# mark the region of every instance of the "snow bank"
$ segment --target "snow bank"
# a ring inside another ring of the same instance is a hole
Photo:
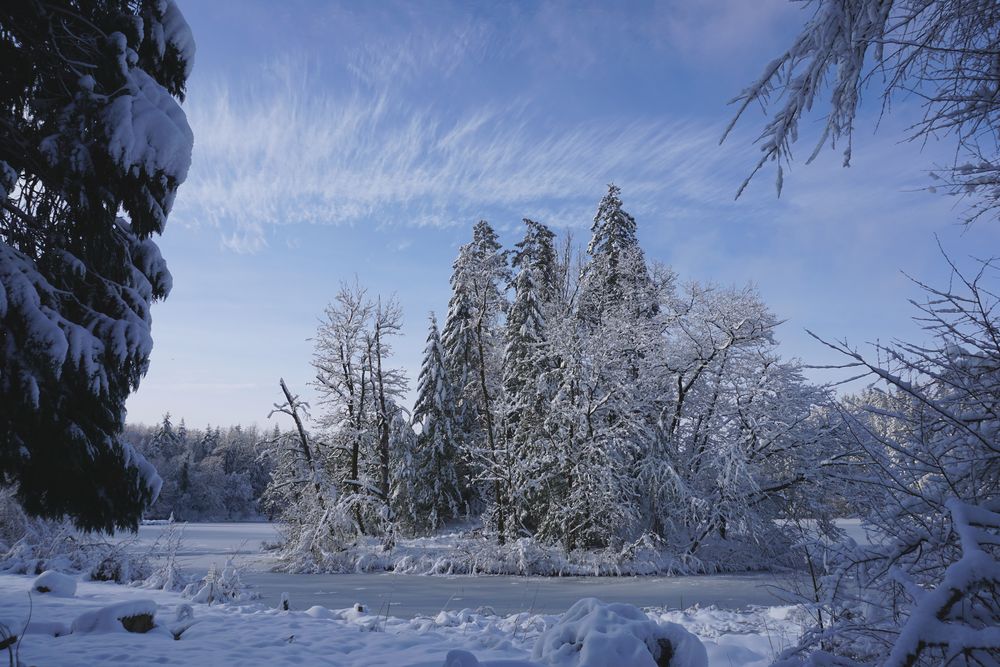
[[[532,657],[554,667],[603,667],[609,665],[628,665],[632,667],[659,667],[665,652],[669,652],[669,664],[687,667],[708,667],[707,651],[699,639],[679,625],[672,623],[660,624],[652,620],[641,610],[631,605],[618,603],[606,604],[595,598],[586,598],[575,603],[557,623],[537,639]]]
[[[77,581],[75,577],[52,570],[49,570],[44,572],[35,579],[32,585],[31,590],[35,592],[65,597],[74,597],[77,587]]]
[[[447,655],[445,660],[444,667],[544,667],[537,663],[520,660],[499,660],[480,662],[474,655],[467,651],[461,650],[451,650]]]
[[[130,619],[147,616],[151,620],[155,615],[158,606],[154,601],[146,599],[139,599],[121,602],[82,614],[73,621],[71,628],[72,633],[88,633],[125,632]],[[144,632],[151,628],[147,627],[143,629],[133,629],[127,631],[134,632]]]

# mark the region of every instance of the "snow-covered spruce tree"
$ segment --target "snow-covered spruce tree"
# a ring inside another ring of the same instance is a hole
[[[559,297],[560,279],[563,272],[555,245],[555,234],[544,224],[526,218],[522,220],[526,228],[522,240],[516,243],[511,263],[516,271],[531,271],[540,302],[549,303],[556,301]]]
[[[424,473],[418,464],[418,447],[417,436],[407,411],[394,402],[390,402],[391,417],[389,442],[391,467],[390,472],[390,507],[392,511],[392,520],[389,524],[387,534],[383,536],[382,548],[390,548],[395,545],[396,532],[400,531],[412,535],[424,533],[431,529],[428,523],[428,514],[420,503],[427,497],[422,495],[426,489],[426,481],[423,477]]]
[[[869,491],[861,496],[865,521],[875,536],[873,544],[845,548],[829,559],[830,571],[822,581],[814,628],[807,632],[799,645],[785,652],[783,664],[852,665],[993,665],[1000,661],[1000,373],[1000,322],[995,315],[999,300],[980,283],[985,275],[995,274],[995,267],[987,263],[974,279],[955,273],[954,287],[941,291],[924,285],[927,296],[918,316],[935,343],[880,345],[874,362],[843,343],[832,343],[856,370],[874,376],[879,396],[857,412],[844,410],[844,417],[866,465],[848,481]]]
[[[507,442],[506,450],[510,452],[508,514],[512,527],[523,526],[532,532],[540,522],[540,511],[546,504],[546,479],[551,473],[551,454],[547,451],[545,420],[555,394],[552,373],[556,364],[546,333],[546,319],[567,314],[558,299],[557,283],[559,270],[552,232],[542,224],[525,218],[525,236],[517,245],[512,264],[517,271],[514,281],[514,296],[507,319],[504,337],[505,343],[502,370],[501,435]]]
[[[471,505],[481,502],[487,503],[486,523],[488,528],[504,539],[507,528],[504,522],[509,510],[503,500],[510,495],[504,481],[498,478],[497,470],[504,468],[509,457],[505,450],[506,443],[499,436],[497,420],[497,400],[500,394],[502,345],[500,327],[508,306],[504,292],[510,278],[506,252],[502,248],[492,227],[484,220],[474,226],[472,241],[461,248],[453,267],[451,300],[442,338],[446,356],[446,369],[456,391],[456,417],[454,435],[461,450],[463,461],[459,480],[464,502]],[[485,478],[482,473],[487,467],[491,470]]]
[[[587,248],[588,260],[582,270],[576,310],[581,319],[590,324],[598,323],[609,306],[622,310],[635,318],[647,318],[657,312],[658,304],[643,251],[638,241],[636,220],[622,208],[621,189],[613,183],[599,205],[591,228],[592,236]]]
[[[120,438],[124,422],[124,403],[147,369],[150,351],[150,302],[167,296],[172,280],[151,236],[162,232],[176,193],[187,174],[194,139],[179,104],[193,63],[194,45],[189,28],[172,0],[142,2],[107,0],[83,3],[40,0],[4,3],[0,9],[0,379],[0,477],[16,487],[27,512],[50,517],[69,516],[83,529],[135,528],[144,508],[158,493],[159,481],[154,469]]]
[[[560,544],[567,550],[619,546],[634,536],[640,523],[640,489],[634,466],[649,445],[643,402],[648,396],[627,365],[621,363],[623,348],[632,338],[630,331],[632,322],[623,318],[608,319],[602,328],[603,338],[585,334],[571,317],[553,323],[548,329],[548,340],[558,364],[544,379],[553,385],[554,393],[545,421],[546,438],[539,448],[545,457],[532,465],[544,504],[535,510],[540,512],[536,535],[544,541]]]
[[[636,465],[651,448],[649,424],[656,414],[651,402],[656,393],[649,383],[649,364],[656,340],[658,304],[657,291],[637,240],[635,219],[623,210],[618,187],[612,185],[597,208],[587,262],[582,269],[576,299],[564,315],[548,323],[546,334],[551,370],[540,377],[538,386],[553,396],[544,424],[548,439],[538,463],[542,466],[531,474],[537,479],[529,488],[540,487],[546,498],[537,523],[540,538],[560,542],[567,548],[618,546],[638,532],[641,518]]]
[[[413,424],[419,426],[412,462],[413,474],[413,487],[409,499],[414,530],[436,530],[445,521],[459,516],[461,504],[457,467],[458,450],[453,436],[454,424],[454,393],[445,368],[445,355],[436,319],[432,312],[418,383],[417,394],[413,414]]]
[[[954,164],[941,166],[932,176],[949,194],[972,197],[967,222],[985,214],[995,217],[1000,203],[1000,84],[996,56],[1000,33],[1000,4],[973,0],[811,0],[812,16],[789,48],[766,66],[762,75],[733,101],[740,105],[727,134],[746,109],[759,104],[772,111],[759,136],[761,155],[739,192],[768,161],[776,163],[778,189],[782,187],[782,163],[790,163],[803,116],[822,103],[817,97],[829,95],[821,132],[810,160],[829,142],[833,148],[839,139],[844,145],[844,165],[852,159],[852,135],[863,91],[875,82],[881,83],[883,109],[891,110],[897,97],[917,94],[924,105],[923,119],[909,126],[909,139],[950,136],[957,142]]]

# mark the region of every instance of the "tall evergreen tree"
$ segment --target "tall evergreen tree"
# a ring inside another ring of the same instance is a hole
[[[91,2],[0,2],[0,483],[14,484],[27,512],[51,517],[70,516],[82,529],[136,528],[144,508],[158,495],[160,480],[153,468],[122,438],[126,400],[146,372],[152,347],[150,303],[168,296],[172,279],[151,236],[162,232],[178,189],[190,166],[193,136],[179,105],[193,63],[194,45],[189,28],[173,1],[98,0]]]
[[[516,523],[529,529],[538,526],[538,508],[543,505],[544,483],[550,458],[545,451],[545,421],[554,393],[550,371],[554,365],[546,330],[546,312],[551,313],[556,294],[557,265],[552,232],[540,223],[525,219],[525,236],[517,245],[513,263],[518,272],[514,281],[514,297],[506,323],[503,365],[503,436],[506,440],[506,453],[513,458],[510,464],[510,516]]]
[[[453,408],[454,394],[445,369],[445,355],[435,315],[431,313],[426,346],[418,382],[417,395],[413,415],[413,423],[421,425],[414,454],[413,469],[417,472],[413,501],[416,516],[423,517],[421,528],[435,530],[447,519],[457,517],[460,511],[461,501],[456,463],[458,454],[453,436]]]
[[[475,503],[477,492],[474,480],[481,479],[484,467],[494,467],[502,444],[498,438],[497,405],[500,389],[500,371],[502,351],[498,335],[500,323],[507,310],[505,288],[509,281],[507,254],[503,249],[493,228],[484,220],[474,226],[472,241],[461,248],[453,267],[451,300],[443,335],[447,372],[455,383],[458,411],[457,434],[467,465],[462,475],[463,499]],[[487,479],[488,495],[495,507],[504,495],[501,482],[496,479]],[[502,533],[504,519],[497,516]]]
[[[559,273],[558,258],[554,243],[555,235],[548,227],[541,223],[525,218],[523,222],[525,226],[524,238],[516,244],[512,259],[512,266],[519,271],[530,270],[534,275],[535,286],[541,300],[547,302],[554,300],[558,289]]]
[[[657,312],[658,304],[644,254],[638,241],[636,220],[623,207],[620,188],[612,183],[599,205],[591,229],[592,235],[587,251],[589,261],[584,268],[581,280],[578,310],[584,320],[593,324],[600,322],[606,310],[620,308],[633,317],[647,317]]]

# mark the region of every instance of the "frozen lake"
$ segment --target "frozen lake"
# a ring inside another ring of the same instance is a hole
[[[449,576],[398,575],[392,573],[301,575],[261,572],[246,577],[263,595],[263,602],[276,605],[282,592],[288,592],[292,608],[305,609],[313,605],[321,605],[328,608],[343,608],[360,601],[376,612],[388,605],[393,616],[435,615],[443,610],[489,607],[502,616],[528,610],[538,613],[562,613],[574,602],[583,597],[597,597],[608,602],[626,602],[642,607],[650,606],[683,609],[695,604],[737,609],[750,605],[777,605],[783,602],[770,590],[773,584],[779,583],[772,575],[672,577],[583,577]]]
[[[237,561],[249,564],[252,570],[243,579],[262,593],[264,604],[277,605],[283,592],[288,592],[292,608],[305,609],[316,604],[331,608],[343,608],[360,601],[375,612],[388,606],[394,616],[434,615],[444,609],[455,610],[488,606],[500,614],[531,610],[542,613],[561,613],[581,597],[597,597],[610,602],[627,602],[641,607],[652,606],[684,609],[694,604],[734,609],[750,605],[775,605],[784,603],[774,589],[788,582],[787,578],[772,574],[695,576],[691,577],[592,577],[440,576],[399,575],[389,573],[304,575],[269,572],[266,556],[260,553],[261,544],[279,539],[276,526],[266,523],[222,523],[218,524],[175,524],[184,531],[178,562],[189,573],[203,573],[213,564],[221,568],[229,556],[237,556]],[[145,548],[161,537],[166,525],[141,526],[136,548]]]

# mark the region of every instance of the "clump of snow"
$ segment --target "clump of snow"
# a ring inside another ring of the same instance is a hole
[[[124,622],[132,618],[145,616],[154,617],[157,609],[156,602],[146,599],[140,599],[121,602],[104,607],[100,609],[83,613],[74,620],[71,627],[71,633],[89,633],[122,632],[127,631]]]
[[[32,584],[32,591],[64,597],[74,597],[77,587],[77,580],[75,577],[52,570],[47,570],[37,577]]]
[[[679,625],[671,623],[660,624],[650,618],[641,610],[631,605],[618,603],[605,603],[595,598],[587,598],[577,601],[554,626],[538,637],[532,657],[554,667],[602,667],[608,665],[628,665],[632,667],[659,667],[664,652],[669,651],[669,664],[687,667],[708,667],[707,651],[699,639]]]
[[[15,188],[18,178],[18,174],[6,161],[0,161],[0,199],[6,199]],[[0,310],[0,314],[2,314],[3,310]]]
[[[168,45],[176,50],[184,66],[184,79],[189,76],[193,67],[196,50],[196,45],[190,28],[180,11],[172,0],[159,0],[156,4],[156,8],[161,18],[152,27],[150,37],[160,59],[165,55]]]

